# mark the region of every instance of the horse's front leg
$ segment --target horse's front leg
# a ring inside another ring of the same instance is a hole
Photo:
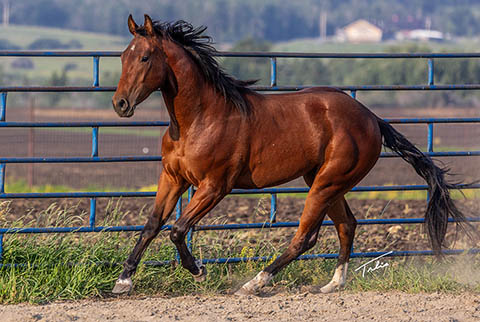
[[[112,292],[116,294],[126,293],[132,289],[132,282],[131,277],[135,272],[142,256],[144,252],[150,243],[157,235],[162,227],[168,219],[174,208],[179,198],[188,188],[188,184],[181,178],[173,178],[164,171],[163,171],[159,179],[157,192],[155,202],[154,209],[152,213],[149,217],[132,252],[124,264],[124,269],[118,279]]]
[[[189,250],[185,242],[185,237],[189,230],[194,225],[210,211],[228,192],[227,190],[209,183],[205,184],[201,184],[180,218],[175,223],[172,228],[170,236],[178,251],[181,259],[182,266],[191,272],[197,281],[204,281],[206,274],[206,268],[199,262],[197,262]]]

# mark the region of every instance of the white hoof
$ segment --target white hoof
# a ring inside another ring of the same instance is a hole
[[[133,284],[131,278],[124,279],[120,279],[120,277],[116,282],[116,283],[112,291],[113,294],[121,294],[128,293],[132,288]]]
[[[203,265],[199,267],[200,273],[196,275],[193,275],[194,280],[197,282],[202,282],[206,280],[207,273],[207,269]]]
[[[325,294],[334,292],[338,287],[339,287],[337,283],[333,283],[331,282],[321,288],[320,291],[320,292]]]
[[[333,292],[338,289],[342,288],[345,284],[348,265],[348,263],[343,263],[345,264],[340,264],[336,269],[333,277],[331,281],[326,285],[320,289],[321,294],[322,293],[329,293]]]
[[[202,282],[206,280],[207,271],[206,267],[202,264],[201,260],[196,260],[195,263],[199,270],[199,273],[195,275],[193,274],[192,274],[195,281],[198,282]]]
[[[257,276],[247,283],[240,288],[234,295],[238,295],[242,296],[255,294],[258,290],[267,284],[273,277],[271,274],[264,271],[259,272]]]
[[[234,295],[239,296],[245,296],[254,295],[255,293],[254,291],[246,289],[245,287],[242,287],[234,293]]]

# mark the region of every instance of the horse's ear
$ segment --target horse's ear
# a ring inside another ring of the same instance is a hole
[[[144,27],[146,31],[149,36],[153,36],[155,35],[154,26],[151,18],[146,14],[144,16],[145,20],[144,21]]]
[[[131,34],[135,36],[136,35],[136,31],[138,27],[138,26],[133,19],[132,15],[130,14],[128,18],[128,27]]]

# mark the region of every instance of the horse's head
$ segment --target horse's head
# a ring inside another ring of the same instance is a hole
[[[113,106],[118,115],[122,117],[131,117],[134,113],[136,106],[143,101],[153,92],[158,89],[164,89],[165,83],[169,80],[171,71],[166,61],[166,56],[162,48],[161,37],[157,32],[150,17],[146,14],[143,28],[138,26],[130,15],[128,18],[128,28],[134,37],[128,46],[121,55],[122,67],[122,72],[117,89],[112,99]]]

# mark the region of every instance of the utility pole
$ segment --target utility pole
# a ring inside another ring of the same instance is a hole
[[[327,12],[324,10],[323,9],[320,13],[319,22],[319,28],[320,38],[323,42],[324,41],[326,40],[327,30]]]
[[[425,29],[430,30],[431,30],[432,22],[432,20],[430,16],[426,16],[425,21]]]
[[[3,26],[6,27],[9,25],[10,9],[10,0],[3,0]]]

